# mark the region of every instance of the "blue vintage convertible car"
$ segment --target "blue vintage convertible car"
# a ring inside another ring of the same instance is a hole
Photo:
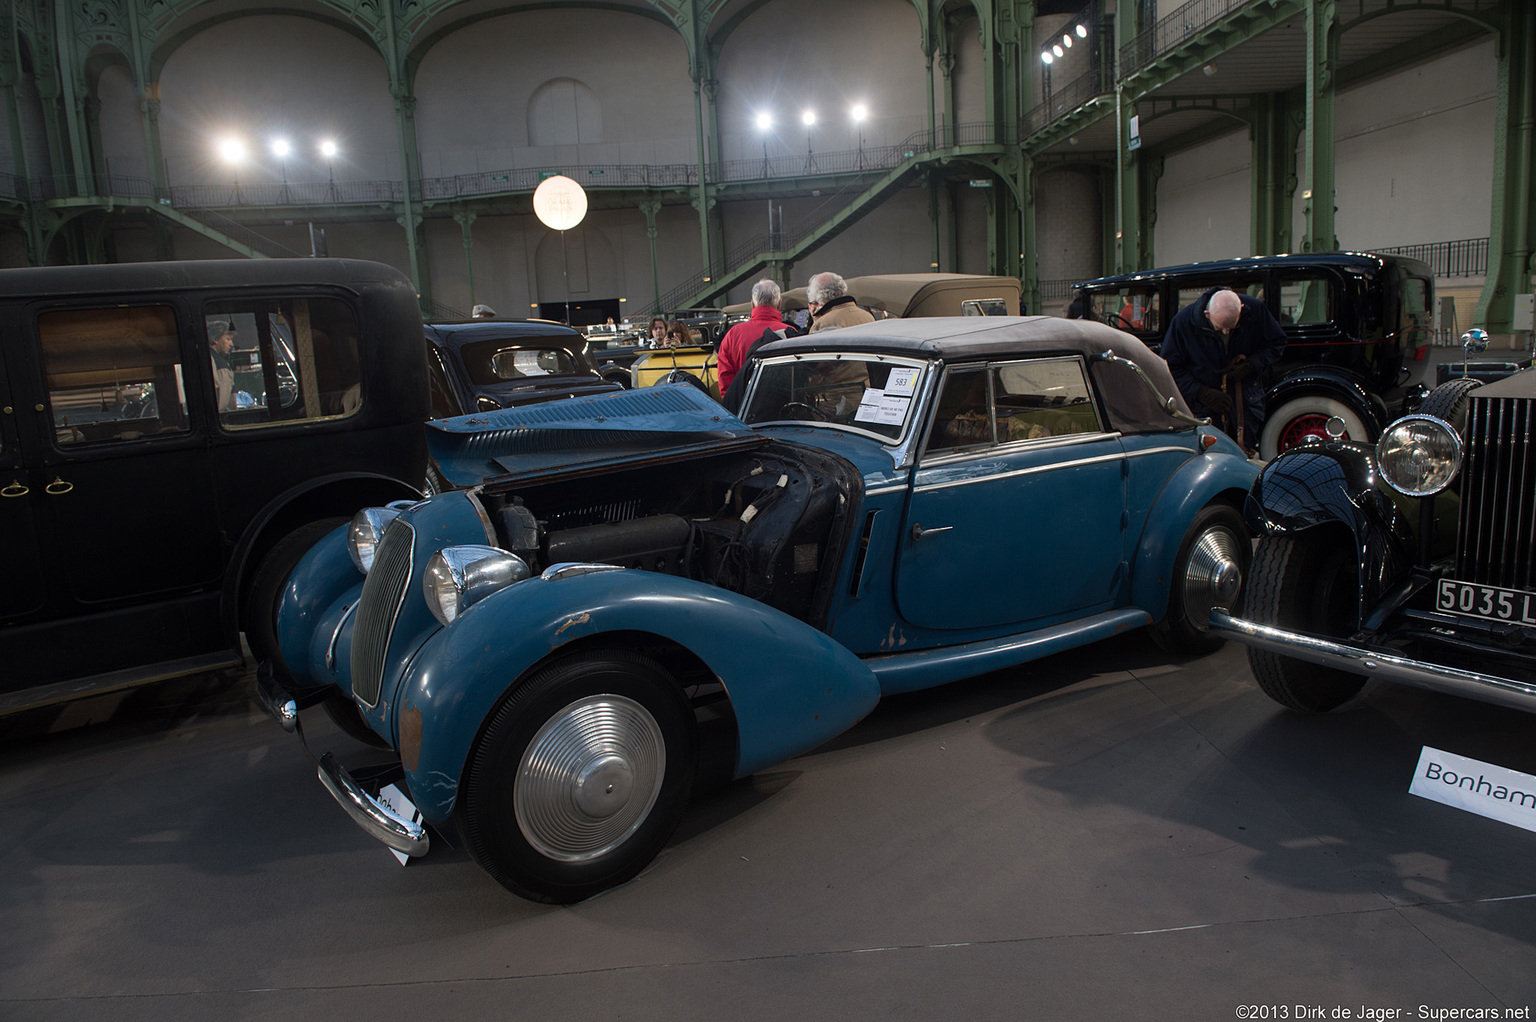
[[[739,420],[690,385],[672,385],[509,409],[428,424],[437,496],[365,511],[314,547],[291,574],[277,615],[282,660],[261,671],[264,702],[291,731],[303,706],[351,699],[352,730],[398,751],[399,776],[425,823],[457,837],[493,878],[520,896],[574,902],[637,875],[673,833],[701,773],[750,774],[813,748],[857,723],[884,694],[912,691],[1026,661],[1149,624],[1157,641],[1177,650],[1210,648],[1209,611],[1234,605],[1251,548],[1239,510],[1257,470],[1226,436],[1188,417],[1164,364],[1138,340],[1097,322],[991,317],[885,321],[762,346]],[[427,850],[427,829],[377,798],[378,776],[363,784],[327,753],[317,764],[322,782],[372,836],[409,855]]]

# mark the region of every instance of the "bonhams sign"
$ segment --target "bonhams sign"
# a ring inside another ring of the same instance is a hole
[[[1536,832],[1536,777],[1424,746],[1409,793]]]

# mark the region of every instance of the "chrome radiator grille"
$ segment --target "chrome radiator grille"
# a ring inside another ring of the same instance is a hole
[[[397,520],[388,524],[362,589],[352,635],[351,657],[352,689],[358,701],[370,707],[376,705],[379,697],[387,647],[395,620],[403,601],[411,570],[414,533],[409,525]]]
[[[1487,585],[1528,590],[1536,589],[1536,437],[1536,400],[1520,398],[1474,399],[1469,402],[1466,449],[1462,471],[1456,578]]]

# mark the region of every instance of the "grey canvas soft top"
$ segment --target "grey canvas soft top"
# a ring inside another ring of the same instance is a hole
[[[880,321],[769,342],[756,350],[756,359],[839,351],[939,360],[947,364],[1072,354],[1090,359],[1108,353],[1136,364],[1164,398],[1173,397],[1177,408],[1186,415],[1190,413],[1164,361],[1138,338],[1099,322],[1048,317],[988,317],[922,318]],[[1161,409],[1138,377],[1128,370],[1102,371],[1100,366],[1093,372],[1115,427],[1125,433],[1161,432],[1187,427]]]

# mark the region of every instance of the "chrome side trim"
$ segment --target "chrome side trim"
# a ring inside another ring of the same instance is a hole
[[[1210,626],[1238,642],[1296,659],[1372,678],[1378,678],[1442,693],[1475,699],[1529,712],[1536,712],[1536,685],[1473,671],[1469,671],[1372,651],[1304,634],[1292,632],[1232,616],[1220,610],[1213,610],[1210,615]]]
[[[1094,464],[1125,460],[1126,454],[1122,451],[1117,451],[1111,454],[1060,462],[1055,462],[1011,471],[915,486],[914,493],[920,493],[1025,476],[1033,474]],[[995,449],[991,453],[994,460],[997,456]],[[1102,435],[1095,435],[1092,439],[1102,439]]]
[[[333,634],[329,641],[325,658],[325,666],[328,671],[335,671],[335,654],[340,637],[347,623],[355,612],[360,601],[356,601],[346,608],[340,618]]]
[[[412,857],[424,856],[430,848],[430,840],[423,825],[402,819],[364,791],[330,753],[324,753],[319,761],[317,773],[321,782],[347,813],[364,831],[390,848]]]
[[[622,566],[612,564],[580,562],[563,562],[551,566],[544,570],[540,576],[541,580],[548,582],[576,576],[600,572],[624,570]]]

